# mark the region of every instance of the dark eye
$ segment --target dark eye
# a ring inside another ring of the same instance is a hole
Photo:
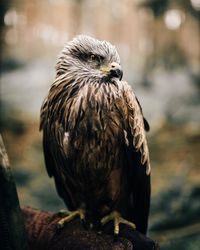
[[[93,63],[94,61],[97,65],[101,65],[104,59],[104,57],[100,55],[91,54],[90,57],[90,59]]]
[[[90,59],[93,61],[98,61],[98,57],[96,55],[92,54],[91,53]]]

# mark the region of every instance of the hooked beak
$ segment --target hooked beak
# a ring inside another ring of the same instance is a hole
[[[121,80],[123,75],[123,72],[121,67],[118,63],[114,62],[112,62],[109,66],[101,69],[102,72],[105,73],[108,77],[113,78],[119,78],[119,80]]]

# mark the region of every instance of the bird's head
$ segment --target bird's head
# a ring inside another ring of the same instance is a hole
[[[56,66],[57,77],[66,73],[66,77],[73,78],[74,80],[83,77],[87,80],[92,80],[93,82],[112,81],[113,79],[117,79],[121,80],[123,74],[122,69],[120,65],[120,59],[116,49],[113,45],[106,41],[101,41],[85,35],[79,35],[69,42],[67,44],[64,48],[59,56]]]

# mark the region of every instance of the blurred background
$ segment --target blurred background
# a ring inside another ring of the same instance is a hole
[[[124,71],[124,77],[132,86],[142,105],[144,114],[151,126],[151,131],[148,136],[151,157],[152,173],[152,202],[149,229],[149,235],[159,241],[162,250],[172,249],[193,250],[200,250],[200,70],[200,0],[51,0],[36,1],[15,0],[0,0],[0,44],[1,48],[0,87],[0,128],[10,159],[17,186],[21,204],[30,206],[45,210],[56,211],[65,207],[55,190],[53,181],[47,175],[44,165],[41,138],[39,131],[39,113],[41,104],[55,76],[54,68],[58,54],[66,42],[78,34],[87,34],[103,40],[107,40],[115,44],[120,55]]]

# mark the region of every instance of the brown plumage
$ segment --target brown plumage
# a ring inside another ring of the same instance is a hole
[[[150,199],[150,168],[149,155],[145,132],[145,126],[148,130],[148,124],[143,117],[140,105],[131,88],[125,81],[121,81],[122,75],[119,56],[114,46],[105,41],[101,41],[82,35],[75,38],[65,46],[58,59],[56,67],[56,78],[50,89],[47,97],[44,101],[41,110],[41,121],[40,128],[43,132],[43,143],[46,167],[50,177],[54,177],[58,193],[63,199],[70,210],[74,210],[82,207],[86,209],[88,219],[94,221],[114,210],[119,211],[124,218],[134,222],[139,231],[146,234]]]

